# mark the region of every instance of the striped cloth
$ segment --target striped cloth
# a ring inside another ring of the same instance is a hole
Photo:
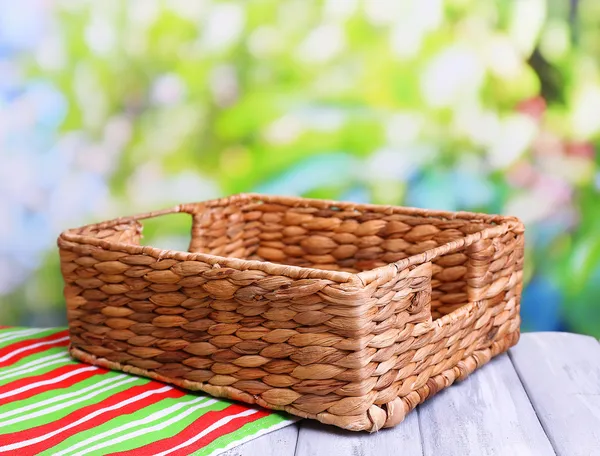
[[[214,455],[266,433],[294,422],[284,415],[201,395],[189,393],[156,381],[111,371],[74,361],[67,355],[68,331],[61,329],[0,328],[0,455],[105,455],[109,454],[130,455]]]

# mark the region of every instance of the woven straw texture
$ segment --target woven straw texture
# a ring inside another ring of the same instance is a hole
[[[72,355],[83,361],[161,380],[186,388],[280,410],[352,430],[375,431],[398,424],[418,403],[467,375],[518,341],[523,258],[524,228],[517,218],[468,213],[455,213],[285,197],[245,194],[203,203],[181,205],[170,209],[64,231],[58,239],[70,330]],[[143,219],[178,212],[191,214],[192,234],[189,252],[162,250],[139,244]]]

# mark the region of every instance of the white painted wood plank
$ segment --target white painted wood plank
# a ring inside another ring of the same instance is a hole
[[[303,420],[300,424],[296,456],[422,456],[419,427],[417,414],[413,412],[408,414],[404,421],[392,429],[384,429],[372,434],[364,432],[351,432],[332,426],[326,426],[312,420]]]
[[[259,437],[239,446],[235,447],[228,451],[220,455],[222,456],[294,456],[298,434],[298,424],[293,424]]]
[[[565,333],[531,333],[523,335],[518,345],[510,350],[510,356],[542,424],[558,456],[600,455],[600,343],[591,337]]]
[[[537,456],[554,455],[554,451],[537,418],[534,410],[511,362],[507,355],[501,355],[474,372],[464,381],[456,383],[428,400],[418,408],[420,428],[422,436],[424,456],[481,455],[528,455]]]

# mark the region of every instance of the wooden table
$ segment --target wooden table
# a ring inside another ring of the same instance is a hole
[[[592,337],[563,333],[531,333],[522,335],[518,345],[473,373],[468,379],[441,392],[410,413],[404,422],[392,429],[386,429],[373,434],[349,432],[310,420],[305,420],[258,438],[227,452],[226,456],[307,456],[311,455],[338,456],[375,456],[530,455],[589,456],[600,455],[600,343]]]

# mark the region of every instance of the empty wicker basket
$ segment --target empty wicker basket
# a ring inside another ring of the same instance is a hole
[[[351,430],[373,431],[398,424],[413,407],[513,346],[519,338],[519,312],[523,256],[523,225],[517,218],[468,213],[458,213],[248,194],[202,203],[181,205],[169,210],[120,219],[66,231],[58,238],[70,327],[72,355],[83,361],[157,379],[183,387],[287,412]],[[169,251],[139,245],[141,230],[140,220],[174,212],[192,214],[192,239],[189,252]]]

